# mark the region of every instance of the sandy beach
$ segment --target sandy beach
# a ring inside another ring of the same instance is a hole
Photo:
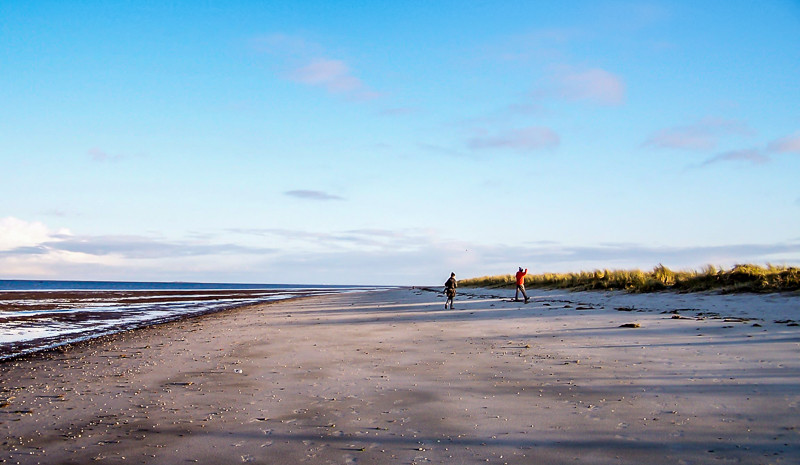
[[[634,464],[797,464],[800,458],[800,295],[761,295],[578,293],[532,290],[528,305],[511,301],[513,290],[459,290],[454,311],[443,309],[443,294],[422,289],[400,289],[302,298],[246,307],[121,333],[0,363],[0,462],[32,464],[139,463],[168,464],[192,463],[331,464],[359,463]]]

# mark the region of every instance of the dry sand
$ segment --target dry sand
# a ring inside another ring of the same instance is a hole
[[[800,296],[745,296],[545,292],[533,290],[529,305],[507,301],[514,291],[460,291],[455,310],[444,310],[442,294],[416,289],[398,290],[305,298],[249,307],[132,331],[0,364],[0,430],[3,436],[0,460],[9,463],[260,463],[269,464],[418,463],[601,464],[800,463],[800,330],[792,320],[800,320]]]

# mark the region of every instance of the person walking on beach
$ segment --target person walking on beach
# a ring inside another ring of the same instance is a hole
[[[446,310],[448,307],[448,302],[450,305],[450,309],[453,309],[454,298],[456,294],[457,281],[456,281],[454,272],[452,272],[449,279],[445,282],[444,286],[445,286],[444,292],[447,297],[444,307]]]
[[[527,273],[527,268],[523,271],[522,267],[519,267],[519,270],[517,271],[515,276],[516,280],[516,284],[515,301],[519,301],[519,296],[520,290],[524,298],[525,303],[528,303],[529,298],[526,293],[524,285],[524,278]]]

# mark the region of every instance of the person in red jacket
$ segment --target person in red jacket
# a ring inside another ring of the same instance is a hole
[[[527,268],[523,271],[522,267],[519,267],[519,269],[515,276],[516,278],[516,284],[515,301],[519,301],[519,296],[520,290],[527,304],[529,299],[526,293],[524,285],[524,278],[527,273]]]

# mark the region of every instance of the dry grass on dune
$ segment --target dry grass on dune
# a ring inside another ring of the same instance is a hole
[[[717,290],[725,292],[776,292],[800,290],[800,268],[794,267],[768,265],[764,267],[750,264],[741,264],[726,270],[709,264],[700,270],[674,271],[660,264],[650,271],[630,270],[606,270],[585,271],[574,273],[545,273],[525,276],[525,286],[536,288],[551,288],[581,290],[625,290],[631,292],[651,292],[669,289],[686,292]],[[515,282],[513,274],[464,279],[459,281],[459,286],[496,288],[513,286]]]

